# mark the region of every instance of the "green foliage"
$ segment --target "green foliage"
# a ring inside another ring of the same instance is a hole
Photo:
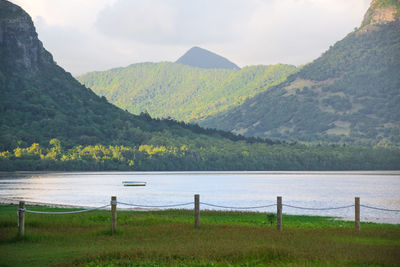
[[[104,96],[117,106],[134,114],[139,114],[146,111],[153,117],[165,118],[170,117],[178,120],[189,121],[198,121],[243,103],[246,99],[266,90],[271,86],[281,83],[289,75],[296,72],[296,67],[288,65],[258,66],[245,67],[241,70],[213,69],[206,69],[196,68],[174,63],[165,62],[161,63],[148,63],[134,64],[124,68],[113,69],[108,71],[89,73],[76,78],[81,82],[93,90],[99,95]]]
[[[214,170],[312,170],[383,170],[400,169],[400,149],[396,148],[335,146],[315,146],[299,144],[285,144],[251,143],[243,141],[231,141],[224,139],[207,136],[194,135],[187,137],[173,138],[167,134],[150,138],[149,143],[131,147],[120,145],[110,146],[99,145],[77,146],[64,150],[57,139],[52,139],[53,146],[48,148],[42,147],[36,143],[24,148],[18,147],[11,152],[5,151],[0,153],[0,171],[27,170],[133,170],[148,171],[182,171],[195,170],[199,171]]]
[[[353,32],[332,47],[320,57],[311,63],[305,66],[297,73],[290,76],[287,81],[253,97],[240,106],[214,116],[203,122],[199,125],[232,131],[249,136],[255,136],[312,142],[341,142],[372,145],[382,142],[389,144],[400,144],[400,96],[399,92],[400,84],[400,34],[398,22],[378,26],[376,30],[364,33],[358,32]]]

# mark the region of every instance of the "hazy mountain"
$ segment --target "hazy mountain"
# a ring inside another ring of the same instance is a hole
[[[231,131],[249,136],[269,137],[309,141],[338,141],[368,143],[372,144],[380,142],[396,144],[400,144],[400,24],[399,19],[400,1],[384,1],[374,0],[367,12],[360,28],[351,33],[331,47],[323,55],[304,67],[297,73],[289,77],[287,81],[283,83],[257,95],[240,106],[210,118],[200,125]]]
[[[102,72],[92,72],[76,78],[99,95],[105,97],[114,104],[135,114],[146,111],[153,117],[171,117],[178,120],[189,121],[199,121],[209,116],[227,110],[232,107],[242,104],[246,99],[266,90],[271,86],[278,84],[285,80],[287,76],[297,71],[296,67],[288,65],[260,66],[254,66],[246,67],[240,70],[218,69],[202,69],[169,62],[161,63],[146,63],[134,64],[127,67],[114,69]]]
[[[234,69],[236,70],[240,69],[238,66],[227,59],[214,53],[199,47],[193,47],[184,54],[184,55],[179,58],[176,62],[177,63],[193,67],[209,69]]]

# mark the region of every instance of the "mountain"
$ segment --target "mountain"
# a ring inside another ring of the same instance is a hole
[[[399,1],[381,1],[377,0],[372,2],[360,28],[351,33],[331,47],[317,59],[302,68],[299,72],[292,75],[285,82],[255,96],[237,107],[209,118],[200,124],[204,126],[227,130],[246,135],[293,140],[312,141],[345,142],[367,144],[400,144],[400,42]]]
[[[313,146],[295,143],[289,144],[276,141],[247,138],[230,133],[208,129],[171,120],[154,120],[146,112],[137,117],[107,102],[106,98],[98,96],[77,81],[54,62],[50,53],[45,50],[38,37],[31,19],[21,8],[5,0],[0,0],[0,171],[31,170],[161,170],[291,170],[398,169],[400,150],[396,148],[335,146]]]
[[[55,138],[61,141],[66,148],[75,145],[109,144],[128,145],[132,146],[150,142],[150,140],[168,136],[175,141],[180,136],[190,136],[193,132],[189,126],[168,120],[152,120],[146,112],[139,116],[135,116],[107,102],[106,98],[98,96],[89,89],[82,85],[55,63],[51,54],[46,51],[38,37],[31,19],[29,15],[19,7],[5,0],[0,0],[0,151],[9,150],[19,146],[25,146],[37,142],[47,145],[51,139]],[[201,129],[194,127],[200,133]]]
[[[364,17],[363,21],[361,25],[361,33],[370,30],[375,30],[379,29],[374,25],[388,24],[387,23],[393,22],[399,19],[400,13],[400,2],[397,0],[372,0],[371,4]]]
[[[177,63],[193,67],[209,69],[232,69],[236,70],[240,69],[239,67],[225,58],[207,50],[203,49],[199,47],[193,47],[184,54],[184,55],[179,58],[176,62]]]
[[[218,69],[202,69],[169,62],[147,63],[134,64],[127,67],[114,69],[102,72],[93,72],[77,77],[78,80],[98,94],[105,97],[114,104],[134,114],[139,114],[146,111],[153,117],[171,117],[178,120],[189,121],[200,121],[207,117],[229,109],[235,106],[242,104],[244,100],[266,90],[271,86],[278,84],[284,81],[288,75],[297,71],[295,66],[281,64],[270,66],[255,66],[245,67],[240,70]]]

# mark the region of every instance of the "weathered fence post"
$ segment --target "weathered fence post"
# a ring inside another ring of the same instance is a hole
[[[282,198],[283,197],[279,196],[277,198],[277,230],[280,231],[282,230]]]
[[[356,231],[360,231],[360,199],[359,197],[355,197],[355,227]]]
[[[19,237],[23,237],[24,235],[25,227],[24,223],[25,219],[25,211],[24,213],[25,207],[25,203],[24,201],[20,201],[19,203],[18,214],[18,235]]]
[[[196,229],[200,228],[200,200],[199,202],[200,196],[197,194],[195,194],[194,197],[194,207],[195,211],[194,209],[195,217],[195,227]]]
[[[116,231],[117,225],[117,216],[116,211],[117,201],[116,196],[112,196],[111,199],[111,213],[112,219],[111,217],[112,225],[112,233],[113,235]]]

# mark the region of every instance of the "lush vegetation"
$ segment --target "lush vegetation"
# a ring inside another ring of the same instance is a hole
[[[217,69],[202,69],[169,62],[161,63],[146,63],[134,64],[124,68],[113,69],[108,71],[89,73],[76,78],[100,96],[104,96],[112,103],[134,114],[139,114],[146,111],[153,117],[163,118],[170,117],[178,120],[189,121],[198,121],[243,103],[246,99],[266,90],[271,86],[278,84],[285,80],[287,76],[297,71],[296,66],[284,65],[280,64],[271,66],[256,66],[246,67],[241,70]]]
[[[130,147],[121,145],[109,146],[99,145],[77,146],[64,150],[59,140],[51,139],[49,147],[42,147],[37,142],[28,147],[18,147],[11,151],[4,151],[0,153],[0,170],[6,171],[21,170],[150,170],[154,171],[179,170],[369,170],[400,169],[400,148],[377,148],[340,146],[334,145],[314,146],[301,144],[257,143],[242,141],[232,141],[202,136],[183,137],[175,139],[167,134],[155,136],[146,144]]]
[[[17,206],[0,206],[0,257],[4,266],[37,266],[60,265],[111,266],[291,266],[375,266],[381,265],[394,266],[399,265],[400,231],[399,225],[382,225],[362,222],[360,234],[354,231],[354,223],[335,220],[325,217],[299,216],[283,215],[283,231],[278,233],[274,222],[271,226],[265,213],[252,213],[201,211],[201,229],[194,229],[193,210],[141,211],[118,211],[117,222],[117,234],[110,235],[110,211],[97,211],[72,215],[52,215],[26,214],[26,233],[23,239],[17,238],[16,213]],[[57,211],[66,211],[61,209],[38,207],[27,207],[32,210]]]
[[[173,141],[182,138],[191,139],[200,138],[207,138],[219,140],[241,140],[245,138],[226,132],[203,129],[195,125],[191,125],[169,119],[160,120],[152,119],[146,111],[137,116],[133,115],[116,107],[108,102],[105,97],[99,97],[89,89],[82,85],[55,63],[50,53],[45,50],[42,44],[38,39],[31,18],[20,8],[7,1],[1,1],[0,24],[6,25],[2,34],[2,42],[0,48],[0,151],[11,151],[18,147],[26,147],[36,143],[47,145],[51,139],[57,138],[62,143],[64,148],[70,148],[81,145],[85,146],[98,144],[120,146],[138,146],[145,144],[169,145],[170,141],[177,146],[182,146]],[[251,142],[263,140],[252,139]]]
[[[37,38],[32,22],[27,14],[8,2],[0,2],[3,11],[8,9],[7,16],[0,17],[0,23],[8,24],[3,33],[3,44],[0,50],[0,87],[2,95],[0,99],[0,170],[7,170],[348,170],[399,169],[400,156],[398,148],[380,144],[374,147],[363,147],[340,145],[310,145],[295,143],[286,143],[257,138],[246,138],[227,132],[201,128],[195,125],[168,119],[153,119],[145,112],[135,116],[112,105],[103,97],[98,97],[89,89],[83,86],[56,64]],[[218,98],[224,95],[228,98],[245,85],[264,83],[273,83],[285,78],[288,71],[295,71],[294,67],[280,65],[269,67],[251,67],[238,71],[220,70],[201,70],[171,63],[133,65],[132,69],[156,69],[159,75],[175,68],[188,70],[180,73],[188,76],[180,81],[189,84],[204,76],[203,82],[216,80],[219,75],[228,79],[223,95],[211,94]],[[301,135],[303,131],[325,126],[314,122],[329,120],[324,112],[316,113],[314,108],[302,104],[301,100],[316,94],[313,87],[283,91],[297,94],[290,106],[281,101],[279,106],[283,110],[287,109],[295,120],[301,119],[297,130]],[[343,111],[354,102],[345,102],[340,94],[325,99],[324,104]],[[384,107],[398,107],[397,95],[392,95]],[[387,125],[397,125],[398,113],[393,112]],[[313,65],[308,65],[299,75],[309,72],[316,77],[318,70],[312,71]],[[276,98],[271,97],[257,106],[270,105],[274,107]],[[282,94],[279,86],[272,90],[272,96]],[[235,77],[238,77],[235,91],[230,87]],[[274,126],[275,118],[271,115],[269,123]],[[10,24],[8,15],[16,23]],[[382,118],[389,114],[382,111]],[[391,34],[383,30],[379,34]],[[390,44],[386,36],[380,36]],[[369,41],[370,37],[363,35],[365,39]],[[362,116],[357,120],[362,122]]]
[[[399,92],[400,84],[400,40],[399,21],[377,26],[374,30],[366,32],[356,31],[351,33],[343,40],[338,42],[320,57],[313,62],[305,66],[297,73],[292,75],[285,82],[257,95],[240,106],[219,114],[199,124],[231,131],[249,136],[256,136],[313,142],[317,141],[340,142],[368,144],[400,144],[400,96]]]

